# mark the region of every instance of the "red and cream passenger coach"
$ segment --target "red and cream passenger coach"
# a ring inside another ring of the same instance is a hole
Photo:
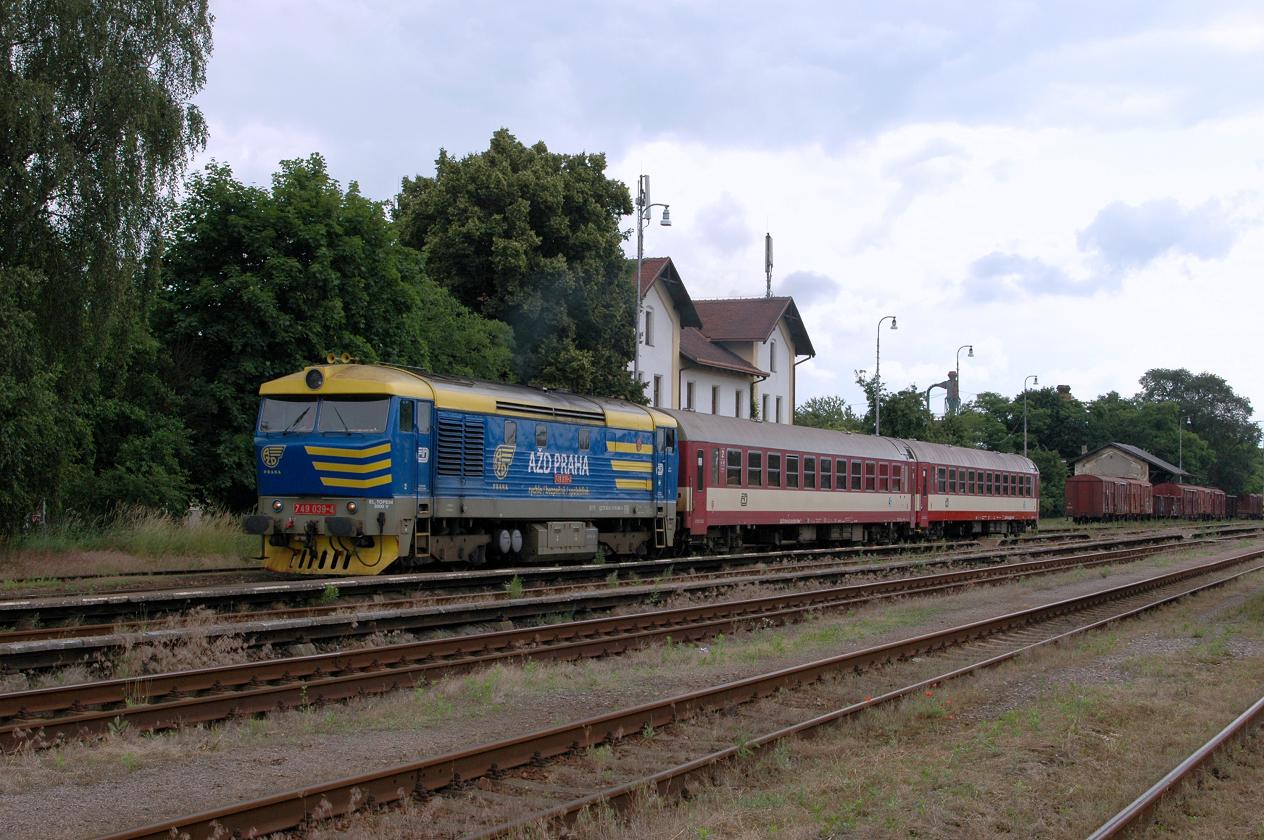
[[[831,543],[902,539],[919,533],[929,536],[1019,532],[1035,525],[1039,508],[1039,475],[1034,463],[1021,456],[945,445],[668,410],[678,421],[681,439],[678,507],[682,528],[693,544],[721,550],[746,544]]]

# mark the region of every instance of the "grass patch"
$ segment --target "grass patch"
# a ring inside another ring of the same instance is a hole
[[[257,554],[258,538],[242,533],[239,516],[216,510],[204,511],[196,521],[165,512],[138,508],[125,508],[112,515],[87,519],[71,515],[60,522],[12,538],[4,547],[4,553],[32,553],[59,554],[88,551],[114,551],[146,557],[201,556],[245,557]]]

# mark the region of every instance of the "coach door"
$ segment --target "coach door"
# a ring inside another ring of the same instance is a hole
[[[917,527],[924,529],[929,527],[929,492],[930,486],[929,467],[922,465],[915,466],[917,473]]]

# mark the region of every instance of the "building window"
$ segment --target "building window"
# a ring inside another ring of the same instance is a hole
[[[737,418],[742,418],[742,391],[740,388],[735,392],[734,415]]]
[[[741,486],[742,481],[742,462],[741,451],[736,449],[728,449],[726,452],[726,485],[733,487]]]
[[[767,460],[768,487],[779,487],[781,484],[781,454],[769,452]]]
[[[769,343],[769,348],[770,352],[769,357],[769,372],[777,372],[777,355],[776,351],[777,347],[775,339]]]
[[[750,451],[747,455],[747,485],[754,487],[762,486],[762,452]]]
[[[782,415],[783,399],[781,396],[777,396],[775,400],[775,419],[777,423],[782,423]]]
[[[804,461],[803,483],[804,489],[815,489],[816,485],[816,458],[813,456],[805,456]]]
[[[769,422],[769,395],[766,394],[762,396],[761,413],[761,419],[765,422]]]
[[[653,392],[652,405],[656,407],[661,407],[661,398],[662,376],[656,373],[653,378]]]
[[[686,401],[685,408],[688,410],[695,410],[695,384],[691,381],[686,381]]]
[[[712,386],[711,391],[711,414],[718,414],[719,393],[720,389],[719,386]]]
[[[643,338],[646,346],[654,346],[653,331],[653,310],[648,308],[644,312],[645,317]]]

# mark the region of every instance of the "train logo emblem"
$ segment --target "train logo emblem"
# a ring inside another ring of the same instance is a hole
[[[261,453],[261,459],[265,466],[269,468],[275,468],[279,463],[285,450],[285,445],[269,445],[262,448]]]
[[[493,461],[494,473],[497,479],[504,480],[507,476],[514,456],[515,446],[508,444],[501,444],[494,449]]]

